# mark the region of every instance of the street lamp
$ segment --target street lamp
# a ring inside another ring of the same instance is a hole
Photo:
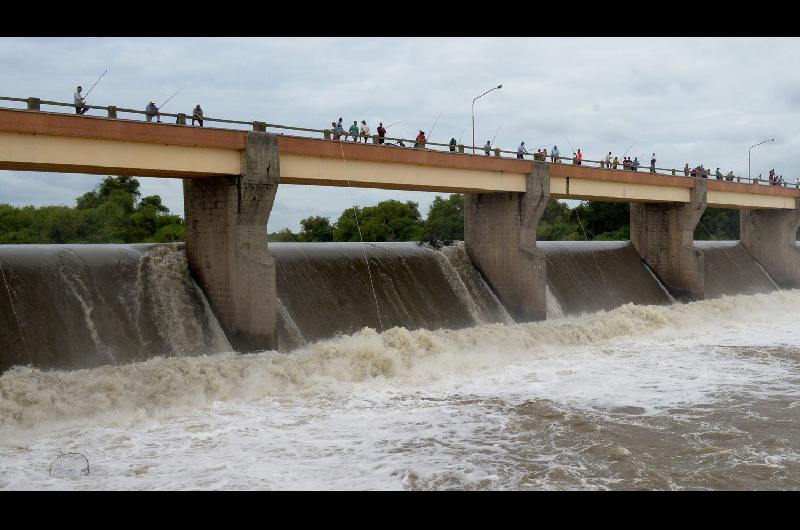
[[[750,150],[754,147],[761,145],[768,142],[774,141],[775,139],[771,139],[765,140],[759,143],[752,146],[748,149],[748,178],[752,183],[751,174],[751,163]]]
[[[474,105],[476,100],[494,90],[501,89],[503,85],[499,85],[485,92],[474,99],[472,105],[472,153],[475,154],[475,136],[474,113]]]

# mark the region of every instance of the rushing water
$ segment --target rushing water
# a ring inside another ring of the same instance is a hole
[[[406,297],[428,296],[431,304],[459,304],[441,316],[439,329],[422,329],[413,311],[386,310],[387,320],[407,318],[410,324],[381,332],[368,328],[304,344],[289,354],[270,352],[250,354],[157,351],[158,356],[76,370],[47,370],[19,365],[0,375],[0,489],[800,489],[800,291],[774,291],[733,244],[711,244],[720,292],[739,282],[754,282],[756,294],[728,296],[687,304],[673,304],[653,289],[659,286],[626,244],[600,244],[595,260],[585,244],[546,250],[552,271],[548,300],[556,302],[546,322],[518,324],[509,321],[457,246],[440,255],[425,249],[403,248],[381,269],[408,290],[421,269],[443,282]],[[594,310],[604,296],[571,282],[570,275],[604,287],[605,297],[653,296],[654,300],[587,312],[579,308],[580,297],[596,297]],[[314,334],[302,315],[305,305],[326,301],[294,302],[279,278],[279,297],[298,344]],[[52,477],[47,470],[60,451],[84,453],[90,463],[90,474]],[[204,326],[204,299],[196,300],[187,287],[179,313]],[[183,344],[213,339],[214,333],[201,332],[163,341]],[[352,255],[344,248],[330,267],[348,271]],[[726,259],[738,263],[739,274],[720,274]],[[283,256],[276,250],[279,268],[296,249],[287,246]],[[175,285],[185,285],[184,275],[170,275]],[[182,256],[174,247],[161,258]],[[611,266],[624,269],[614,282]],[[140,285],[158,285],[153,274]],[[626,285],[629,277],[640,284],[635,290]],[[358,270],[352,269],[348,280],[356,283]],[[439,269],[432,269],[426,259],[437,260]],[[332,297],[356,308],[357,302]],[[323,274],[319,289],[329,289]]]

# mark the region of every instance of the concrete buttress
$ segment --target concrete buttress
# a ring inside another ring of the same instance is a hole
[[[549,166],[543,162],[533,161],[531,173],[526,176],[526,192],[464,194],[465,246],[467,254],[513,318],[517,321],[530,321],[546,319],[546,259],[544,251],[536,247],[536,229],[550,196]]]
[[[796,199],[796,210],[741,209],[740,214],[740,237],[742,245],[746,248],[753,258],[757,260],[777,284],[783,288],[800,288],[800,249],[797,245],[797,233],[800,226],[800,199]]]
[[[707,205],[707,181],[699,178],[691,190],[689,203],[630,203],[630,232],[631,242],[640,256],[675,298],[684,301],[704,299],[704,276],[705,270],[703,252],[694,247],[694,231]]]
[[[190,270],[204,291],[232,346],[238,351],[244,352],[273,349],[277,346],[276,274],[274,258],[269,254],[266,237],[267,222],[274,202],[280,175],[278,142],[276,136],[263,132],[248,132],[246,149],[242,153],[241,176],[184,179],[184,191],[186,242],[186,252]]]

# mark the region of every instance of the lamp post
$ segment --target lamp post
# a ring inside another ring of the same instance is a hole
[[[474,113],[474,105],[476,100],[494,90],[501,89],[503,85],[499,85],[487,91],[475,98],[472,103],[472,154],[475,154],[475,136]]]
[[[776,140],[774,138],[772,139],[768,139],[749,147],[748,152],[748,178],[752,183],[751,174],[751,161],[750,150],[755,147],[763,144],[769,142]]]

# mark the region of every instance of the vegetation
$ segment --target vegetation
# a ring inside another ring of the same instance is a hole
[[[184,239],[183,221],[179,216],[170,214],[158,195],[141,197],[138,180],[131,177],[114,177],[108,176],[95,189],[78,197],[76,207],[58,206],[31,207],[17,207],[0,203],[0,243],[109,243],[164,242],[180,241]]]
[[[184,239],[184,224],[179,216],[171,214],[158,195],[141,197],[138,180],[131,177],[106,177],[97,187],[76,199],[76,206],[17,207],[0,203],[0,243],[119,243],[180,241]],[[417,202],[392,200],[382,201],[374,206],[347,208],[332,225],[328,217],[312,216],[302,220],[300,233],[293,233],[288,227],[267,236],[269,241],[300,242],[360,241],[362,236],[365,241],[403,241],[464,240],[464,211],[462,194],[453,194],[448,197],[436,196],[423,221]],[[626,240],[630,237],[628,204],[585,201],[573,208],[552,198],[548,203],[538,225],[537,236],[539,240]],[[695,239],[736,240],[739,236],[739,210],[708,208],[695,229]]]

